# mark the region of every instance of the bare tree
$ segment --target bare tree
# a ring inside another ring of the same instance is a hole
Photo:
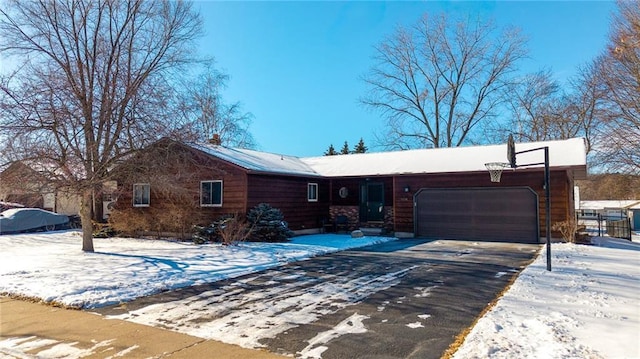
[[[509,100],[510,118],[506,123],[498,125],[498,138],[506,139],[508,133],[512,133],[517,141],[540,141],[566,139],[582,136],[587,140],[587,148],[588,152],[598,126],[601,113],[601,93],[592,74],[591,67],[587,66],[580,69],[579,74],[570,80],[568,89],[564,88],[553,78],[553,74],[549,69],[525,76],[514,87],[510,88]]]
[[[189,130],[193,134],[192,139],[199,141],[206,141],[215,138],[223,145],[232,147],[249,148],[255,148],[255,141],[249,130],[253,115],[243,111],[241,103],[237,102],[229,104],[223,100],[222,92],[226,87],[229,76],[208,65],[197,77],[184,84],[184,91],[178,94],[180,116],[190,125]]]
[[[587,148],[587,154],[591,152],[594,142],[598,142],[598,132],[601,130],[603,119],[606,115],[604,100],[604,92],[598,81],[593,63],[578,68],[578,73],[569,82],[571,94],[565,96],[563,121],[571,125],[568,130],[561,133],[566,134],[567,138],[581,136],[585,139]]]
[[[193,43],[201,31],[201,19],[189,2],[128,0],[98,1],[85,0],[35,1],[7,0],[0,12],[0,54],[16,56],[23,64],[16,72],[2,80],[0,104],[4,113],[0,123],[1,137],[14,152],[14,159],[31,159],[46,162],[52,172],[65,179],[64,184],[82,194],[81,212],[84,251],[93,251],[92,222],[93,196],[110,176],[109,171],[122,158],[171,131],[176,125],[161,115],[163,110],[162,96],[181,66],[194,62]]]
[[[507,30],[499,34],[493,23],[463,19],[454,22],[444,16],[434,17],[426,15],[412,28],[399,28],[394,35],[377,46],[375,58],[376,63],[364,79],[370,90],[360,101],[372,108],[380,111],[386,119],[386,132],[377,139],[385,147],[399,149],[429,147],[451,147],[461,145],[472,136],[475,129],[494,117],[497,108],[504,100],[502,88],[510,84],[517,61],[525,56],[524,42],[516,30]]]
[[[600,162],[605,169],[614,172],[640,174],[640,3],[632,1],[618,1],[619,12],[613,19],[609,46],[606,52],[594,62],[594,68],[602,87],[608,115],[604,117],[605,122],[602,131],[599,135],[600,139],[597,149]]]
[[[504,132],[513,134],[516,141],[539,141],[552,139],[556,134],[555,123],[558,103],[562,97],[562,90],[558,83],[553,79],[553,75],[550,70],[544,70],[533,74],[525,75],[513,86],[508,88],[510,93],[508,104],[510,111],[510,119],[502,128]]]

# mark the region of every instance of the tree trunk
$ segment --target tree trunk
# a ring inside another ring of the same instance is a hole
[[[94,252],[93,239],[92,209],[93,205],[93,197],[92,190],[89,188],[83,190],[81,203],[80,214],[81,221],[82,225],[82,250],[86,252]]]

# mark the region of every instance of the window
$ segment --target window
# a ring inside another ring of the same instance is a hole
[[[308,201],[311,202],[317,202],[318,200],[318,184],[316,183],[308,183]]]
[[[146,183],[140,184],[133,184],[133,207],[148,207],[150,204],[150,184]]]
[[[221,179],[214,181],[201,181],[201,206],[206,207],[221,207],[223,198],[223,188]]]

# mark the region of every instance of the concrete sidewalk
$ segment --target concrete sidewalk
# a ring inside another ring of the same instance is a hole
[[[114,319],[107,319],[101,316],[77,310],[70,310],[52,307],[47,305],[0,297],[0,358],[26,358],[49,357],[84,358],[245,358],[267,359],[283,357],[265,351],[245,349],[237,346],[190,336],[166,330]]]

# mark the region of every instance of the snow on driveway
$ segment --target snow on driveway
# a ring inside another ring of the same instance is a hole
[[[258,275],[247,277],[230,285],[181,300],[151,305],[120,315],[110,317],[154,326],[163,327],[206,339],[215,339],[249,348],[259,348],[265,346],[258,341],[262,339],[271,338],[291,328],[314,322],[324,315],[333,313],[357,302],[377,292],[391,287],[401,282],[400,278],[416,267],[415,266],[378,276],[353,273],[340,276],[325,273],[319,277],[307,275],[303,269],[288,271],[286,277],[278,278],[278,271],[268,271]],[[248,283],[262,282],[262,278],[269,278],[269,282],[260,290],[245,290]]]
[[[603,358],[640,358],[640,245],[629,241],[597,238],[595,245],[553,244],[553,272],[545,271],[545,251],[521,273],[512,286],[489,312],[479,320],[455,355],[455,359],[478,358],[573,358],[580,357]],[[47,233],[0,236],[0,293],[21,295],[88,308],[93,308],[122,302],[161,291],[234,277],[320,254],[392,239],[378,238],[352,239],[347,236],[327,235],[298,237],[290,243],[272,244],[246,243],[236,246],[205,245],[199,246],[188,243],[117,238],[96,240],[96,253],[81,253],[81,237],[75,232]],[[271,322],[282,317],[295,322],[306,315],[312,320],[325,311],[334,311],[354,300],[394,285],[411,268],[378,276],[350,276],[330,278],[327,285],[316,283],[301,270],[297,275],[275,279],[271,291],[231,303],[224,301],[225,295],[244,291],[242,282],[178,302],[143,308],[127,318],[138,322],[157,323],[190,333],[203,331],[180,306],[188,306],[195,311],[206,306],[219,312],[218,319],[201,324],[233,338],[234,342],[250,346],[256,345],[259,338],[273,335],[277,323]],[[351,331],[361,333],[367,330],[367,318],[357,315],[332,329],[319,334],[300,355],[311,358],[320,358],[326,341]],[[241,309],[234,313],[224,313],[227,304]],[[235,321],[242,324],[236,332],[227,327]],[[245,280],[260,280],[260,273]]]

